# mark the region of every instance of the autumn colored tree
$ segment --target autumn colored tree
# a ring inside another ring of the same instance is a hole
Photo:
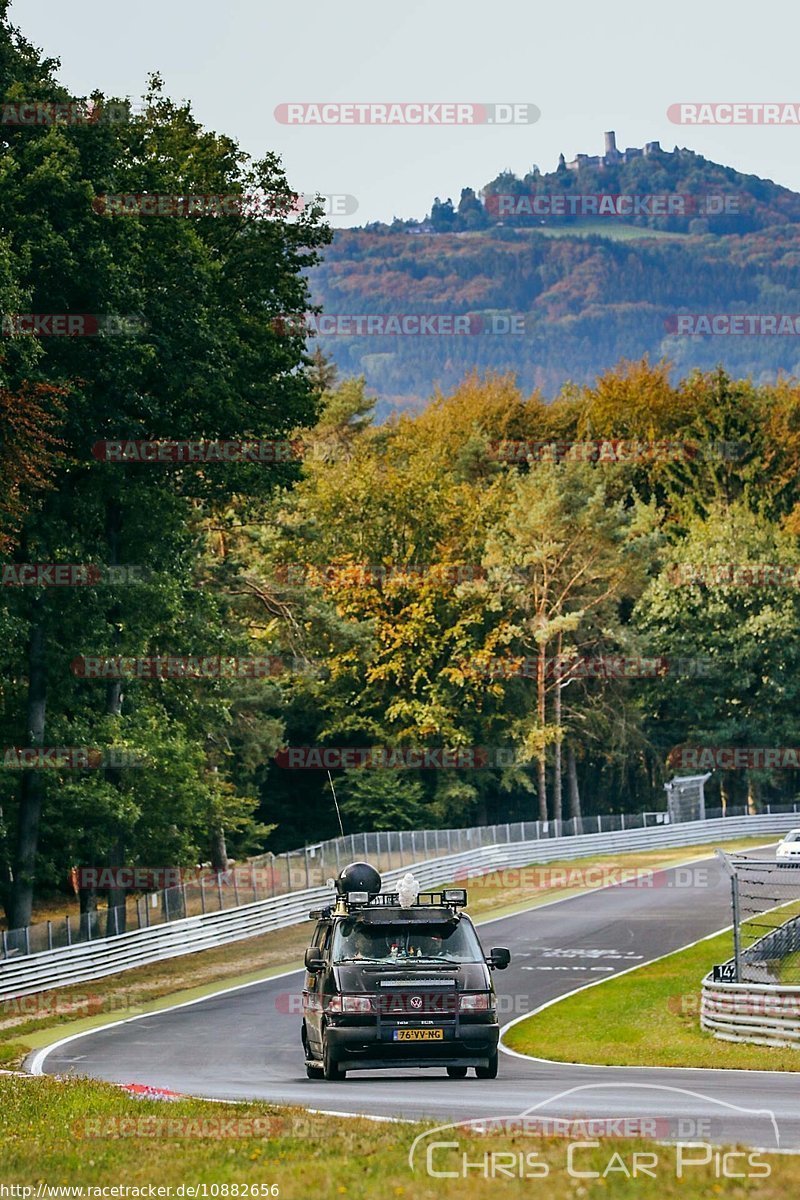
[[[58,389],[39,384],[27,386],[13,393],[8,388],[0,388],[0,553],[7,554],[12,550],[15,536],[35,500],[42,491],[53,488],[57,467],[63,459],[63,442],[57,434],[63,419],[62,393]]]

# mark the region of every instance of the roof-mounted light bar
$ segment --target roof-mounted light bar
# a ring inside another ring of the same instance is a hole
[[[420,892],[413,904],[406,908],[431,907],[439,907],[456,908],[465,907],[467,903],[467,890],[460,888],[433,892]],[[362,906],[366,904],[370,907],[402,907],[399,894],[395,891],[369,895],[368,902],[365,893],[350,893],[347,899],[349,908],[355,902]]]

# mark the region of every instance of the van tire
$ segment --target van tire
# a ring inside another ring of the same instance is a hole
[[[323,1063],[322,1070],[324,1078],[329,1081],[339,1081],[345,1079],[346,1073],[332,1055],[332,1049],[327,1036],[323,1035]]]
[[[496,1050],[494,1055],[490,1058],[487,1067],[475,1067],[475,1076],[480,1079],[493,1079],[497,1077],[498,1071],[498,1062],[499,1056]]]

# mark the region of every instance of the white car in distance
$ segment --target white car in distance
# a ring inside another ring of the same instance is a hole
[[[776,859],[795,859],[800,861],[800,829],[795,829],[788,832],[782,839],[778,845],[776,852]]]

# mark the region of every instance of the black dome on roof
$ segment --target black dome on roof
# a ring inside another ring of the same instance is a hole
[[[381,891],[382,880],[378,871],[367,862],[354,862],[343,868],[336,882],[337,893],[344,894],[352,892],[367,892],[375,895]]]

